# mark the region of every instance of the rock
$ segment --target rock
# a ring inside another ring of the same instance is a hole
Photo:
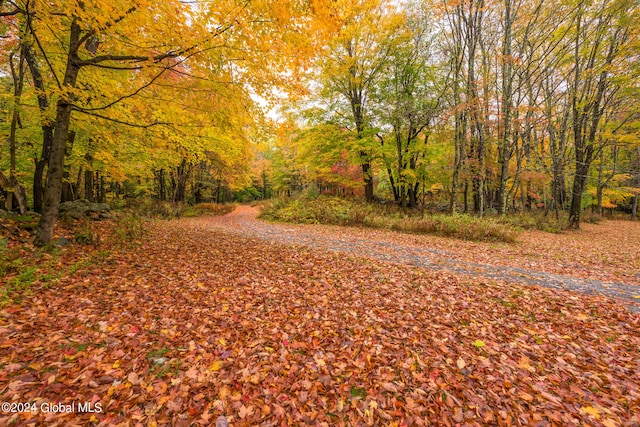
[[[71,210],[65,211],[63,216],[66,216],[75,219],[80,219],[87,216],[87,211],[86,211],[79,209],[75,209]]]
[[[66,246],[72,243],[69,239],[62,237],[63,238],[59,238],[53,243],[57,246]]]
[[[103,214],[110,211],[110,206],[105,203],[94,203],[84,199],[80,199],[75,201],[65,202],[60,204],[59,212],[59,216],[64,217],[69,217],[75,219],[80,219],[88,216],[92,213]]]
[[[89,206],[90,211],[94,213],[99,213],[108,212],[110,211],[110,207],[108,204],[104,203],[91,203]]]
[[[79,200],[61,203],[59,209],[59,216],[64,216],[69,217],[75,219],[79,219],[88,216],[90,210],[89,209],[90,202],[86,200],[82,199]]]

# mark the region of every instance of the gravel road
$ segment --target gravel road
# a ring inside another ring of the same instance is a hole
[[[633,312],[640,312],[640,288],[631,284],[610,282],[550,273],[512,266],[496,265],[471,262],[458,259],[450,252],[418,245],[403,244],[399,238],[394,242],[379,237],[374,233],[365,236],[361,233],[348,233],[348,227],[281,224],[258,220],[259,207],[241,206],[229,214],[219,217],[206,217],[194,219],[201,226],[288,245],[300,245],[366,258],[458,274],[463,274],[492,280],[518,283],[572,291],[588,294],[599,294],[619,300]]]

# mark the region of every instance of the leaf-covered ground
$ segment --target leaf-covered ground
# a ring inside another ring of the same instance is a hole
[[[80,402],[100,404],[102,413],[0,412],[0,424],[71,425],[213,425],[221,414],[235,426],[272,425],[580,425],[631,426],[640,423],[640,317],[611,299],[403,265],[302,244],[310,233],[323,233],[344,241],[374,236],[371,230],[323,227],[287,227],[288,240],[270,239],[228,228],[242,226],[236,214],[220,219],[199,219],[154,223],[154,230],[141,246],[114,253],[61,279],[54,288],[36,289],[18,304],[4,307],[0,313],[0,401],[71,404]],[[508,263],[533,262],[538,256],[516,258],[527,248],[484,245],[478,259]],[[419,245],[424,238],[465,259],[474,259],[472,243],[386,233],[382,238],[410,239],[408,244]],[[540,236],[556,242],[568,241],[567,247],[610,251],[603,236],[586,230],[579,236]],[[529,242],[536,253],[542,244],[550,254],[543,258],[577,261],[559,243]],[[590,261],[588,267],[601,266],[601,274],[619,278],[620,265]],[[637,256],[625,251],[624,262],[638,263]],[[636,224],[624,223],[635,236],[640,236]],[[274,226],[261,224],[277,235],[286,232]]]
[[[272,224],[263,234],[267,234],[275,228],[285,235],[288,230],[302,230],[307,237],[315,236],[325,240],[327,235],[338,236],[347,240],[371,240],[385,244],[400,244],[405,248],[423,250],[427,248],[435,254],[454,259],[464,263],[468,262],[525,268],[556,274],[564,274],[577,277],[640,285],[640,222],[622,221],[604,221],[598,224],[582,223],[581,230],[558,234],[554,234],[536,230],[522,232],[516,244],[474,242],[447,238],[430,235],[408,235],[400,236],[396,233],[379,229],[338,227],[334,226],[308,225],[293,226],[281,224]],[[255,228],[261,227],[249,220],[257,214],[256,208],[242,207],[238,215],[225,218],[231,223],[236,224],[239,216],[244,224],[249,223]],[[434,260],[439,261],[437,255]]]
[[[271,224],[256,220],[258,209],[241,205],[233,214],[207,223],[208,228],[232,230],[238,234],[289,244],[297,244],[346,254],[447,272],[455,274],[465,274],[490,280],[506,281],[569,290],[591,294],[603,294],[626,303],[631,310],[640,312],[640,247],[640,224],[617,221],[607,221],[600,227],[586,225],[587,229],[558,236],[538,231],[523,233],[518,244],[477,243],[424,235],[404,235],[388,231],[334,226]],[[618,236],[613,243],[611,236]]]

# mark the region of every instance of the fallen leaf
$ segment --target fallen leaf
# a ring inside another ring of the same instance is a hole
[[[601,418],[600,417],[600,413],[599,410],[595,408],[590,406],[585,406],[587,407],[581,407],[580,410],[582,413],[591,415],[597,419]]]

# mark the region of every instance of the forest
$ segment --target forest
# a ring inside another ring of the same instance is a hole
[[[636,426],[640,424],[640,223],[640,3],[629,0],[0,0],[0,425],[201,426]]]
[[[640,147],[638,141],[638,5],[632,1],[535,1],[387,2],[380,0],[344,1],[230,2],[168,1],[159,6],[151,2],[44,2],[2,1],[2,129],[6,141],[0,157],[2,195],[7,209],[42,213],[36,239],[39,245],[50,241],[59,203],[82,198],[92,201],[148,197],[180,203],[244,201],[299,193],[310,187],[317,193],[360,197],[367,201],[390,201],[407,208],[428,204],[441,211],[499,215],[530,210],[567,214],[567,226],[578,229],[584,208],[600,214],[619,212],[636,219],[640,184]]]

